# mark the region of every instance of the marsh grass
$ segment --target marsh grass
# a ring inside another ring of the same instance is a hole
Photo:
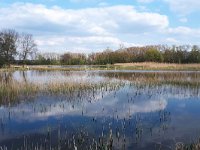
[[[185,144],[181,142],[176,143],[175,148],[175,150],[200,150],[200,139],[197,141],[189,144]]]
[[[115,68],[111,65],[59,65],[61,66],[53,65],[30,65],[32,66],[27,66],[28,68],[32,70],[45,71],[78,71],[93,70],[106,70]],[[19,68],[23,69],[23,68],[19,66],[18,68],[21,69]]]
[[[76,66],[71,65],[67,66],[46,65],[33,65],[25,67],[21,66],[12,66],[9,68],[0,68],[0,72],[4,71],[25,70],[29,69],[34,70],[38,70],[43,71],[47,70],[48,71],[75,71],[94,70],[165,70],[170,71],[168,70],[175,71],[173,70],[180,71],[200,71],[200,64],[183,64],[167,63],[163,63],[145,62],[141,62],[139,63],[117,63],[113,65],[110,64],[106,65],[82,65]]]
[[[33,96],[34,94],[40,90],[39,86],[32,83],[26,83],[24,82],[12,81],[12,80],[8,82],[10,83],[4,82],[1,81],[0,86],[0,102],[4,104],[8,104],[8,102],[10,103],[14,101],[15,99],[15,101],[19,101],[20,99],[24,99],[24,98]]]
[[[146,62],[142,63],[120,63],[114,64],[115,68],[120,70],[120,69],[137,70],[177,70],[181,71],[182,70],[195,71],[199,71],[200,69],[200,64],[181,64],[165,63],[159,63],[149,62]]]
[[[195,87],[197,88],[200,87],[200,73],[196,72],[119,72],[111,73],[113,72],[109,72],[105,73],[100,73],[101,76],[103,76],[111,78],[115,78],[121,80],[126,80],[132,83],[134,83],[140,85],[144,84],[147,85],[147,84],[152,85],[162,85],[164,84],[169,85]]]
[[[8,104],[33,98],[38,95],[55,96],[66,96],[70,98],[70,99],[75,98],[81,98],[86,95],[89,95],[95,97],[95,94],[101,92],[106,91],[110,91],[115,90],[121,86],[124,85],[122,82],[108,82],[110,81],[103,82],[91,83],[84,81],[77,82],[77,81],[72,79],[72,81],[50,81],[46,83],[31,82],[23,81],[18,81],[11,78],[6,79],[6,81],[4,78],[0,80],[0,103],[3,104]]]
[[[148,87],[155,86],[170,85],[196,89],[197,94],[199,94],[200,80],[200,73],[192,72],[187,73],[183,72],[145,72],[147,73],[141,72],[129,72],[125,73],[119,72],[103,72],[98,74],[111,80],[102,81],[93,83],[86,81],[76,81],[76,79],[71,78],[71,80],[64,78],[60,80],[56,80],[47,82],[40,82],[42,83],[26,81],[27,80],[19,81],[14,79],[10,76],[8,71],[7,76],[0,76],[0,103],[6,104],[20,101],[21,100],[29,99],[38,95],[67,95],[70,97],[81,97],[86,94],[91,93],[91,95],[95,95],[95,93],[101,92],[103,95],[103,91],[116,90],[121,86],[125,86],[127,82],[133,86],[138,87],[144,88],[146,86],[150,86]],[[112,79],[118,79],[113,81]]]

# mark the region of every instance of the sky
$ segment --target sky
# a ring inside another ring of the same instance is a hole
[[[200,0],[0,0],[0,29],[14,29],[19,32],[28,33],[32,34],[40,52],[51,52],[62,53],[70,51],[71,52],[81,52],[86,53],[102,51],[108,48],[115,50],[122,46],[125,47],[149,45],[162,44],[174,45],[189,44],[195,44],[200,45]]]

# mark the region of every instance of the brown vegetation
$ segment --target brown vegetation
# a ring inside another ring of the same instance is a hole
[[[173,64],[169,63],[163,63],[147,62],[144,62],[140,63],[117,63],[113,65],[120,68],[128,69],[145,70],[189,70],[189,71],[193,70],[195,71],[200,70],[200,64],[179,64],[171,63]]]

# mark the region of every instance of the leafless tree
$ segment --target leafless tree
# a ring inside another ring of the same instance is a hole
[[[37,51],[37,46],[34,40],[32,35],[30,34],[23,33],[20,35],[19,46],[19,57],[23,62],[24,65],[25,63],[25,62],[28,58],[29,57],[31,58]]]

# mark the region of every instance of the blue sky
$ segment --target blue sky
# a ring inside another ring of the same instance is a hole
[[[24,32],[33,34],[38,47],[41,52],[52,52],[63,53],[67,51],[76,52],[83,52],[87,53],[91,52],[102,51],[108,47],[114,50],[119,48],[120,44],[125,47],[158,44],[166,44],[170,45],[175,44],[200,44],[200,22],[199,18],[200,14],[200,1],[196,0],[0,0],[0,29],[10,28],[15,29],[20,32]]]

